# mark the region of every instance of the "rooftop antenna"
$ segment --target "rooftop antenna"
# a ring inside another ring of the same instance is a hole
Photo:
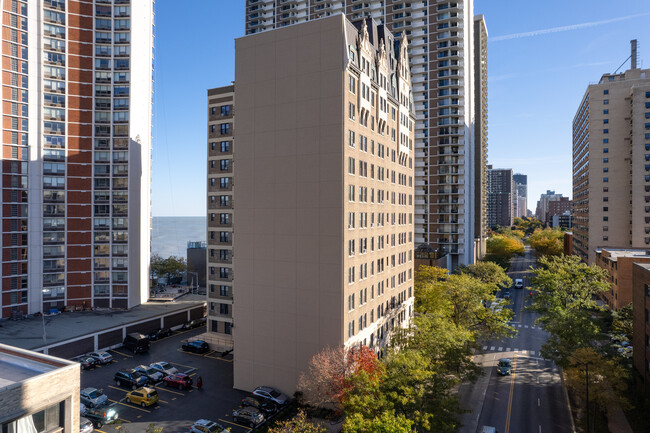
[[[625,64],[628,60],[632,60],[631,61],[630,69],[637,69],[637,40],[635,39],[630,41],[631,47],[631,55],[627,58],[625,60],[615,71],[614,74],[616,74]]]

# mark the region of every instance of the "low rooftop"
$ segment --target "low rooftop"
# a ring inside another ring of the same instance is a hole
[[[0,389],[4,388],[18,382],[22,382],[36,376],[70,365],[74,365],[74,363],[61,360],[53,357],[0,344]]]
[[[611,260],[615,261],[619,258],[646,258],[650,261],[650,250],[640,249],[611,248],[599,248],[595,250],[597,254],[602,254],[602,252],[607,252],[609,256],[607,257]]]

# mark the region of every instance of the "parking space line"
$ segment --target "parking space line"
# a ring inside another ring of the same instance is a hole
[[[206,353],[202,355],[205,356],[206,356],[206,357],[211,354],[216,352],[215,350],[211,350]]]
[[[204,356],[204,357],[212,359],[220,360],[226,362],[232,363],[233,361],[234,360],[230,360],[219,357],[208,356]]]
[[[240,427],[247,429],[249,429],[249,427],[236,423],[222,419],[218,419],[219,421],[234,425]]]
[[[175,391],[173,391],[168,389],[155,386],[156,389],[168,392],[179,395],[184,396],[185,394]]]
[[[168,404],[168,402],[166,401],[160,400],[160,399],[157,401]]]
[[[129,423],[133,422],[122,418],[117,418],[120,419],[122,421]]]
[[[189,377],[191,377],[197,374],[195,373],[191,373],[193,374],[189,374]]]
[[[152,412],[132,405],[109,399],[109,401],[131,408],[149,413]]]
[[[111,351],[121,355],[124,356],[129,357],[127,358],[131,358],[134,356],[126,354],[113,349]]]

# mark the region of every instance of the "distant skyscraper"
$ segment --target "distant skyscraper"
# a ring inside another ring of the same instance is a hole
[[[47,312],[64,306],[130,308],[147,299],[149,292],[151,123],[153,23],[153,0],[87,1],[13,0],[2,2],[3,28],[3,67],[2,210],[2,294],[0,301],[3,318],[18,313]]]
[[[488,194],[487,221],[488,227],[493,228],[497,226],[501,226],[508,227],[512,225],[513,215],[513,185],[513,173],[512,169],[495,169],[488,167]]]
[[[527,217],[527,175],[523,174],[514,174],[513,179],[515,186],[517,190],[517,208],[516,217]]]
[[[595,259],[595,250],[603,247],[616,248],[650,248],[650,69],[636,69],[636,41],[632,41],[632,68],[620,74],[604,74],[598,83],[589,85],[576,113],[573,123],[573,214],[574,252],[588,262],[593,263]]]
[[[365,17],[371,17],[388,28],[398,38],[404,33],[408,38],[410,63],[413,80],[413,100],[417,117],[415,128],[415,202],[415,246],[426,243],[433,249],[448,254],[448,266],[452,268],[472,263],[482,255],[486,234],[485,230],[487,141],[487,31],[483,17],[473,17],[473,0],[442,1],[368,0],[246,0],[246,35],[291,25],[343,12],[352,21]]]
[[[552,190],[547,190],[547,193],[541,194],[540,198],[537,203],[535,215],[537,219],[544,223],[546,220],[548,209],[548,203],[552,200],[559,200],[562,196],[562,194],[557,194]]]

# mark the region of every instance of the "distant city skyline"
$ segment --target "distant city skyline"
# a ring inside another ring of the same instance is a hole
[[[511,168],[516,172],[528,175],[529,209],[548,188],[571,198],[571,123],[586,86],[598,80],[604,72],[613,72],[629,57],[629,40],[639,40],[639,67],[650,65],[650,52],[644,49],[650,42],[650,28],[643,25],[650,14],[650,3],[639,0],[629,1],[612,9],[611,2],[579,0],[569,3],[554,1],[543,4],[525,3],[516,8],[483,0],[475,0],[475,14],[484,14],[490,37],[488,41],[488,163],[500,168]],[[183,10],[164,2],[156,2],[156,36],[153,149],[152,213],[156,216],[205,216],[206,140],[205,89],[231,84],[234,77],[234,38],[245,35],[244,1],[222,2],[196,0],[191,9]],[[188,46],[183,38],[177,38],[180,23],[192,23],[181,29],[194,44]],[[629,60],[621,69],[629,68]]]

